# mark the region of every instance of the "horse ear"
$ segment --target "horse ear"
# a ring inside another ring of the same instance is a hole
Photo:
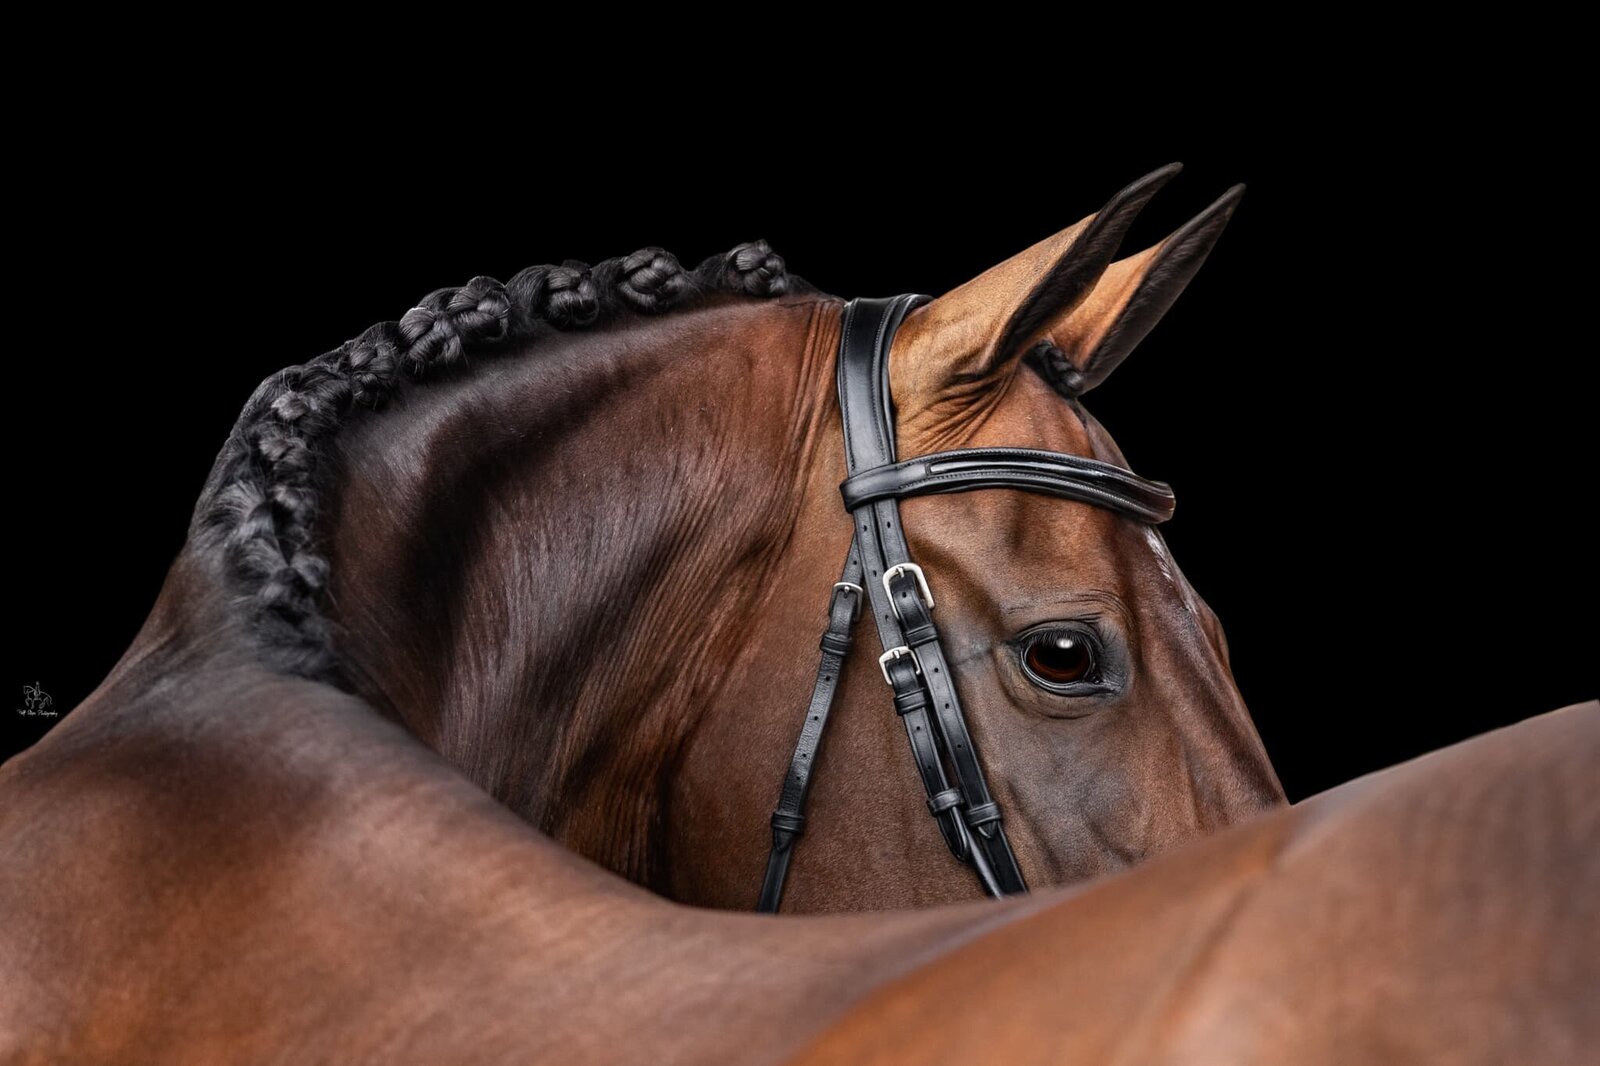
[[[1089,295],[1044,328],[1034,357],[1042,360],[1047,377],[1063,392],[1075,396],[1099,385],[1150,331],[1172,305],[1202,265],[1232,215],[1245,188],[1236,184],[1197,216],[1157,244],[1108,266]]]
[[[927,402],[969,394],[976,385],[1000,382],[1018,365],[1023,355],[1092,291],[1114,257],[1129,226],[1149,199],[1182,168],[1175,162],[1148,174],[1120,190],[1100,211],[1039,242],[906,316],[893,345],[896,364],[890,380],[899,379],[897,394],[911,394]]]

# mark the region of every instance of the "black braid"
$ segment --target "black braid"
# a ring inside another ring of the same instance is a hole
[[[1041,340],[1026,353],[1023,361],[1034,367],[1059,394],[1070,399],[1077,398],[1083,391],[1084,382],[1082,372],[1073,365],[1062,350],[1047,340]]]
[[[728,253],[706,259],[696,270],[697,277],[711,287],[754,296],[778,296],[790,291],[792,279],[786,270],[784,260],[774,252],[764,239],[738,245]]]
[[[452,368],[461,362],[469,345],[490,344],[506,338],[509,325],[509,298],[506,289],[492,277],[478,276],[459,289],[437,289],[399,319],[398,330],[406,366],[414,377],[421,378],[433,367]]]
[[[599,289],[587,264],[574,260],[569,260],[558,266],[545,265],[527,268],[512,277],[506,288],[523,312],[527,321],[544,320],[559,329],[579,328],[593,323],[598,316],[601,304]]]
[[[657,313],[672,308],[694,289],[694,282],[672,253],[657,247],[648,247],[623,258],[609,261],[596,270],[596,280],[605,288],[615,292],[619,299],[631,309],[643,313]]]
[[[382,322],[307,363],[278,371],[258,385],[234,426],[195,514],[201,535],[223,553],[230,578],[276,666],[291,673],[340,682],[328,624],[320,611],[330,565],[317,549],[318,494],[316,461],[326,442],[355,408],[378,409],[405,383],[439,379],[466,369],[469,355],[491,354],[547,328],[565,330],[586,327],[614,310],[653,314],[686,304],[692,296],[717,292],[763,297],[817,290],[785,272],[783,260],[762,240],[705,260],[692,274],[672,254],[654,246],[591,266],[575,260],[523,269],[504,284],[482,275],[462,287],[433,290],[397,321]]]

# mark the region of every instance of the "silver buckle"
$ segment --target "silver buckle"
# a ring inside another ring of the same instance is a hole
[[[931,612],[935,606],[933,597],[922,568],[914,563],[904,563],[888,568],[883,575],[882,579],[886,594],[890,599],[892,604],[894,594],[890,584],[891,579],[902,574],[909,573],[914,576],[927,609]]]
[[[833,591],[835,595],[841,590],[847,590],[855,594],[851,606],[851,621],[853,622],[859,618],[861,611],[861,606],[865,596],[865,591],[861,586],[851,582],[841,581],[833,584]]]
[[[915,670],[918,674],[922,673],[920,662],[912,648],[902,645],[887,650],[879,657],[878,661],[886,683],[893,687],[893,683],[887,672],[887,664],[892,659],[897,659],[909,655]]]

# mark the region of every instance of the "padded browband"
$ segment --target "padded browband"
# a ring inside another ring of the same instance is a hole
[[[1176,503],[1172,489],[1166,483],[1145,479],[1119,466],[1092,459],[1043,450],[1012,448],[975,448],[937,452],[863,471],[842,481],[840,488],[846,509],[853,512],[862,505],[881,499],[989,488],[1014,488],[1075,500],[1118,511],[1148,523],[1161,523],[1171,518]]]

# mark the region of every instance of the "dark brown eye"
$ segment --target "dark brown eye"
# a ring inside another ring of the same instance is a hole
[[[1033,681],[1047,688],[1069,685],[1076,682],[1092,679],[1095,671],[1095,659],[1093,649],[1088,639],[1081,633],[1057,630],[1043,633],[1030,640],[1023,650],[1022,661],[1025,671]]]

